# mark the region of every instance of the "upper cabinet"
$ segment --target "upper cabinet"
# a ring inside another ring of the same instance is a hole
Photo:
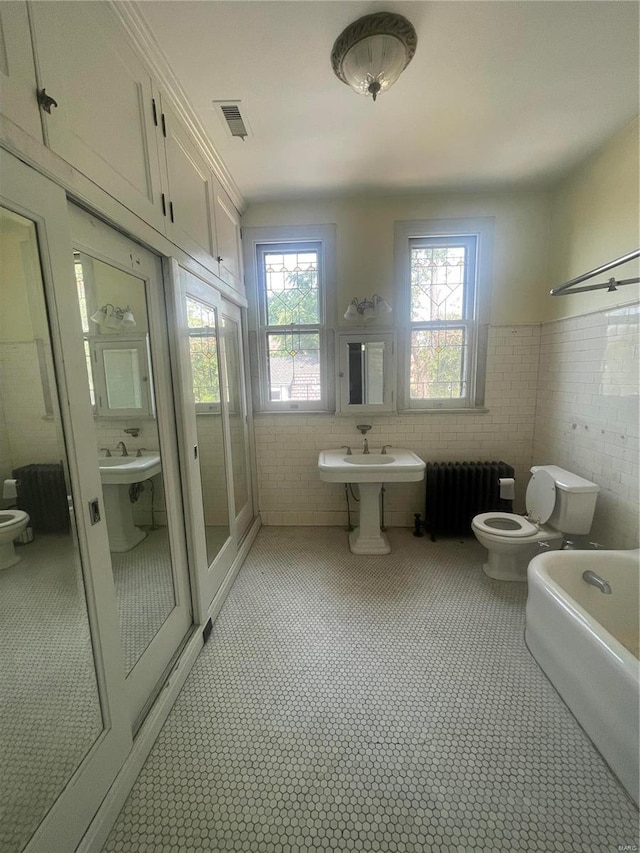
[[[161,103],[160,124],[164,141],[164,153],[166,168],[166,176],[163,182],[163,206],[166,222],[166,233],[172,240],[213,272],[218,274],[218,262],[216,258],[216,244],[213,207],[214,193],[212,172],[182,123],[163,99]]]
[[[42,128],[37,98],[37,85],[26,2],[0,2],[0,112],[36,139],[42,142]]]
[[[161,230],[164,226],[160,194],[160,168],[156,129],[154,122],[152,77],[126,41],[113,12],[106,3],[52,2],[35,2],[32,7],[35,48],[41,86],[58,104],[48,113],[42,110],[47,144],[50,148],[147,222]]]
[[[234,289],[242,292],[239,214],[212,170],[207,156],[159,87],[149,68],[109,2],[38,1],[31,4],[31,33],[26,2],[0,3],[0,110],[18,125],[42,141],[59,156]],[[38,92],[44,90],[52,101],[38,107]]]
[[[214,175],[214,192],[215,224],[217,244],[217,260],[219,265],[218,276],[237,290],[243,290],[243,283],[241,266],[240,227],[239,215],[223,188]]]

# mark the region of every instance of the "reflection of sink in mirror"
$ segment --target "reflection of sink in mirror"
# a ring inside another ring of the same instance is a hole
[[[129,484],[146,480],[161,472],[161,462],[160,455],[156,452],[146,452],[141,456],[99,457],[99,467],[102,484]]]
[[[136,483],[143,483],[161,472],[161,459],[158,452],[147,452],[141,456],[99,457],[99,467],[103,490],[104,509],[107,526],[110,550],[114,553],[122,553],[130,550],[146,538],[147,533],[133,523],[133,504],[130,498],[130,486]]]

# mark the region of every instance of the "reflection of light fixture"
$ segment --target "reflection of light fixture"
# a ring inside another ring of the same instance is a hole
[[[100,308],[90,317],[91,321],[100,326],[106,326],[113,329],[128,328],[136,327],[136,322],[131,308],[128,306],[124,309],[118,307],[114,307],[111,303],[107,303]]]
[[[374,102],[378,93],[386,91],[399,77],[411,60],[416,50],[417,36],[413,25],[404,17],[395,13],[381,12],[362,17],[351,24],[343,31],[334,44],[331,54],[331,62],[335,74],[358,94],[372,95]]]
[[[392,309],[388,302],[374,293],[371,299],[366,298],[360,301],[354,297],[349,304],[343,318],[350,320],[355,319],[360,313],[365,319],[377,316],[380,314],[386,314],[391,313]]]

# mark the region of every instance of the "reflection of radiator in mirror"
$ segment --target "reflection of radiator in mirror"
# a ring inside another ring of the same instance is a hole
[[[18,482],[18,492],[17,507],[30,515],[32,529],[37,533],[69,532],[70,528],[69,501],[61,462],[48,464],[31,464],[13,469],[12,475]]]

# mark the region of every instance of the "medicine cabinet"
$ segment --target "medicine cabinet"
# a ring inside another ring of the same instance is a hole
[[[395,343],[393,333],[363,333],[360,331],[352,333],[343,333],[338,336],[336,364],[338,368],[337,395],[337,410],[343,414],[372,413],[390,411],[395,409]]]

